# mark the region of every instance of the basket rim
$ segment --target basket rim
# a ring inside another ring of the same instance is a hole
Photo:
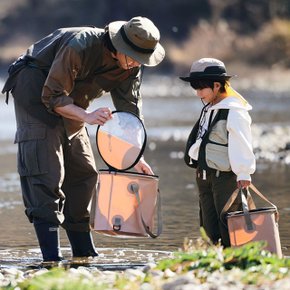
[[[252,209],[254,210],[249,210],[249,214],[258,214],[262,212],[268,213],[273,212],[277,212],[277,209],[273,207],[260,207],[262,208]],[[226,216],[226,218],[232,218],[230,217],[240,216],[245,214],[244,211],[234,211],[232,212],[228,212]]]

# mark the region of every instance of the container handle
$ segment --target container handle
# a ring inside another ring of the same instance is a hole
[[[139,185],[136,183],[132,183],[130,184],[129,185],[129,190],[135,194],[138,204],[138,209],[142,223],[143,226],[146,233],[152,238],[156,238],[161,234],[162,230],[162,224],[161,205],[161,200],[160,191],[158,188],[157,190],[157,233],[155,234],[152,232],[151,232],[149,228],[146,224],[143,217],[142,212],[140,197],[139,192]]]

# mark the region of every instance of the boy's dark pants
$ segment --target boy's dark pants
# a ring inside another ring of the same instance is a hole
[[[228,200],[231,195],[237,187],[236,175],[232,172],[218,172],[218,174],[216,170],[208,170],[206,173],[206,177],[201,170],[197,169],[196,174],[196,178],[199,191],[200,206],[201,212],[201,225],[205,230],[208,236],[213,243],[217,243],[221,239],[222,246],[229,247],[230,245],[230,241],[227,227],[223,224],[220,218],[220,214],[225,204]],[[241,202],[237,199],[234,203],[232,207],[233,210],[239,210],[241,207]]]

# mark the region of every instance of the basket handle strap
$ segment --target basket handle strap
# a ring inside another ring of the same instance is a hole
[[[232,194],[224,206],[222,210],[220,215],[222,216],[227,212],[234,202],[237,197],[239,192],[239,188],[237,188]]]
[[[276,205],[275,205],[266,198],[252,183],[249,187],[262,199],[268,203],[273,207],[276,209],[277,209]]]
[[[252,183],[250,186],[250,187],[259,197],[268,203],[276,210],[275,217],[276,222],[278,222],[279,218],[279,213],[276,205],[275,205],[266,198]]]
[[[149,228],[146,224],[143,217],[140,198],[139,192],[139,188],[138,184],[132,183],[130,186],[131,191],[135,194],[138,204],[138,209],[144,229],[148,235],[152,238],[156,238],[161,234],[162,230],[162,224],[161,205],[161,198],[160,191],[158,188],[157,193],[157,233],[155,234],[149,230]]]
[[[227,224],[225,221],[225,215],[228,210],[229,210],[236,199],[240,191],[240,188],[237,188],[232,194],[224,206],[220,214],[220,219],[225,226],[227,226]],[[256,209],[256,206],[252,197],[247,187],[247,196],[246,201],[249,209],[251,210]]]
[[[240,188],[237,188],[232,194],[224,206],[224,207],[221,212],[221,215],[224,215],[230,208],[236,199],[239,193]],[[256,208],[256,206],[248,189],[247,190],[247,201],[249,209],[251,210]]]
[[[251,219],[249,212],[249,209],[254,209],[256,208],[254,202],[250,193],[247,187],[247,199],[244,194],[242,188],[237,188],[230,197],[222,210],[220,214],[220,219],[223,224],[227,227],[227,223],[225,221],[225,215],[226,213],[230,208],[236,199],[239,193],[241,194],[242,205],[246,223],[248,231],[249,230],[250,231],[254,230],[254,226]]]
[[[249,209],[251,210],[256,208],[255,204],[250,193],[249,188],[255,192],[259,197],[271,205],[276,211],[275,218],[277,223],[279,219],[279,213],[277,207],[264,196],[252,183],[246,190],[247,190],[247,199],[246,199],[248,206]],[[224,221],[224,216],[225,214],[230,208],[234,202],[238,195],[240,190],[241,189],[237,188],[230,197],[222,210],[220,214],[220,218],[222,222],[226,225],[226,224]]]
[[[241,195],[242,204],[244,215],[245,220],[247,228],[248,231],[252,231],[254,230],[254,226],[249,213],[249,208],[247,200],[243,191],[241,187],[239,191]],[[248,193],[248,188],[247,191]]]

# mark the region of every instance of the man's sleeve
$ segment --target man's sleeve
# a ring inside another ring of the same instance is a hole
[[[53,62],[43,88],[42,95],[42,101],[51,113],[55,107],[61,106],[65,106],[69,104],[73,104],[73,99],[69,95],[72,91],[74,86],[74,82],[79,70],[81,66],[81,61],[80,57],[73,48],[69,47],[64,47],[56,56]]]
[[[123,81],[120,86],[112,90],[111,93],[112,99],[116,110],[127,111],[131,112],[135,114],[141,118],[143,118],[142,113],[142,100],[140,90],[141,81],[140,80],[140,75],[141,73],[139,69],[136,73],[137,74],[132,74],[129,78]]]

